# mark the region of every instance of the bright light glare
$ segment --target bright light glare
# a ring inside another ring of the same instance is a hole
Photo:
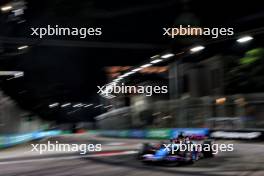
[[[78,104],[73,105],[73,107],[82,107],[84,105],[82,103],[78,103]]]
[[[144,64],[146,65],[142,65],[141,68],[144,68],[149,67],[153,64]]]
[[[249,36],[246,36],[242,37],[238,39],[237,40],[238,43],[244,43],[249,41],[253,39],[253,37]]]
[[[22,71],[0,71],[0,76],[10,76],[8,75],[13,76],[17,75],[18,77],[18,75],[22,75],[25,73]]]
[[[154,60],[149,63],[154,64],[161,62],[163,60],[159,59],[155,59],[157,60]]]
[[[9,5],[8,5],[1,7],[1,11],[4,11],[2,12],[7,11],[8,11],[12,9],[13,7]]]
[[[160,57],[160,55],[155,55],[151,57],[151,59],[155,59]]]
[[[130,75],[136,73],[132,71],[127,73],[126,74],[126,75]]]
[[[18,47],[18,50],[20,50],[28,48],[28,47],[29,46],[26,45]]]
[[[139,71],[143,68],[137,68],[135,69],[131,70],[134,72],[135,72]]]
[[[119,77],[114,80],[118,81],[124,79],[120,77]]]
[[[115,98],[117,96],[111,95],[101,94],[102,97],[109,99]]]
[[[168,53],[163,55],[160,57],[166,59],[174,56],[174,54],[172,53]]]
[[[119,77],[122,78],[123,78],[127,76],[128,75],[124,74]]]
[[[224,97],[216,99],[216,104],[220,105],[225,103],[227,99],[225,98],[227,97]]]
[[[22,72],[17,72],[19,73],[15,73],[14,76],[16,78],[18,78],[24,76],[24,73]]]
[[[71,105],[71,103],[64,103],[66,104],[62,104],[61,107],[66,107]]]
[[[191,52],[197,52],[202,50],[206,48],[203,46],[197,46],[190,49]]]
[[[104,108],[110,108],[114,106],[112,105],[107,105],[109,106],[104,106]]]
[[[102,107],[103,105],[104,104],[100,104],[94,107],[95,108]]]
[[[59,103],[52,103],[54,104],[50,104],[49,107],[49,108],[53,108],[59,105]]]
[[[130,71],[132,72],[128,72],[118,77],[120,78],[117,79],[121,78],[121,79],[135,73],[134,71]]]
[[[119,77],[115,79],[114,78],[113,82],[117,83],[124,78]]]
[[[114,80],[113,82],[110,82],[109,85],[108,83],[106,87],[112,87],[117,84],[116,83]]]
[[[92,106],[94,104],[89,104],[87,105],[83,106],[86,108]]]

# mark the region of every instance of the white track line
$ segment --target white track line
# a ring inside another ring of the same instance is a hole
[[[113,153],[109,152],[110,153],[100,153],[96,154],[86,155],[80,156],[82,155],[77,156],[73,156],[59,157],[41,158],[37,159],[28,159],[24,160],[10,161],[5,161],[1,162],[0,160],[0,165],[12,164],[25,163],[36,162],[47,161],[64,160],[76,159],[83,158],[99,157],[110,156],[128,155],[134,154],[138,152],[139,151],[128,151],[116,152],[116,154],[113,150]]]

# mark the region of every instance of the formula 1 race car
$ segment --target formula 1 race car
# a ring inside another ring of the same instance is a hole
[[[171,164],[175,164],[184,163],[189,164],[193,163],[198,160],[204,158],[209,158],[215,156],[213,155],[212,146],[212,141],[208,140],[204,141],[204,142],[199,144],[195,144],[193,141],[189,141],[189,140],[185,138],[182,140],[172,140],[168,143],[163,142],[155,144],[145,143],[142,147],[138,154],[138,159],[145,163],[150,163]],[[184,147],[180,148],[182,146],[186,146]]]

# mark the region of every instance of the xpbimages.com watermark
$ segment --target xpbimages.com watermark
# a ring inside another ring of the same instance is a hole
[[[42,154],[46,152],[78,152],[81,154],[85,154],[88,152],[97,152],[102,151],[102,145],[100,144],[70,144],[60,143],[57,141],[54,142],[56,143],[52,143],[49,141],[48,140],[47,144],[31,144],[31,148],[32,146],[31,152],[37,152],[40,154]]]
[[[181,142],[177,144],[163,144],[164,150],[166,150],[171,153],[174,154],[178,152],[184,152],[189,151],[187,152],[192,152],[196,151],[197,152],[210,152],[210,150],[213,154],[217,154],[220,152],[228,152],[234,151],[234,145],[232,144],[216,144],[218,143],[210,144],[203,144],[185,143]]]
[[[74,27],[61,27],[58,25],[53,25],[55,26],[49,25],[45,26],[47,27],[43,27],[31,28],[32,33],[29,35],[40,37],[38,38],[42,38],[46,36],[77,36],[80,38],[85,38],[88,36],[98,36],[102,35],[102,28],[96,27],[97,28],[92,27],[88,28],[84,27],[80,28]]]
[[[136,86],[124,85],[124,83],[123,83],[119,85],[116,84],[112,85],[101,86],[97,86],[98,90],[97,92],[98,94],[102,94],[108,96],[110,95],[115,96],[112,94],[143,94],[147,96],[151,96],[154,94],[164,94],[168,93],[168,86],[152,86],[150,85],[146,86],[138,85]]]
[[[193,27],[190,25],[185,25],[187,26],[181,25],[177,26],[179,27],[167,28],[163,28],[164,33],[162,34],[165,35],[166,35],[172,38],[175,38],[175,36],[209,36],[214,39],[219,37],[220,36],[233,36],[234,34],[234,29],[229,27],[227,28],[223,28],[214,27],[216,28],[200,27]]]

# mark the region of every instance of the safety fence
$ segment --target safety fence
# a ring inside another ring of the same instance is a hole
[[[36,131],[28,133],[20,134],[4,135],[0,136],[0,148],[4,148],[12,146],[23,143],[28,142],[34,140],[40,139],[46,137],[54,136],[58,135],[63,134],[63,131],[59,130],[50,130],[48,131]]]
[[[136,130],[138,129],[130,130],[100,130],[96,131],[96,134],[101,136],[110,137],[132,138],[136,138],[155,139],[168,139],[176,137],[181,133],[185,135],[189,136],[194,139],[203,139],[209,136],[210,132],[210,130],[206,128],[165,128],[161,129],[150,129]],[[95,133],[94,130],[93,133]]]
[[[95,134],[101,136],[107,137],[126,138],[130,138],[153,139],[169,139],[177,137],[181,132],[184,136],[189,136],[191,139],[196,140],[201,140],[207,138],[216,139],[220,139],[243,140],[264,141],[264,130],[258,129],[254,129],[232,130],[212,130],[208,128],[165,128],[161,129],[145,129],[139,130],[135,129],[131,130],[102,130],[88,131],[88,133]]]

